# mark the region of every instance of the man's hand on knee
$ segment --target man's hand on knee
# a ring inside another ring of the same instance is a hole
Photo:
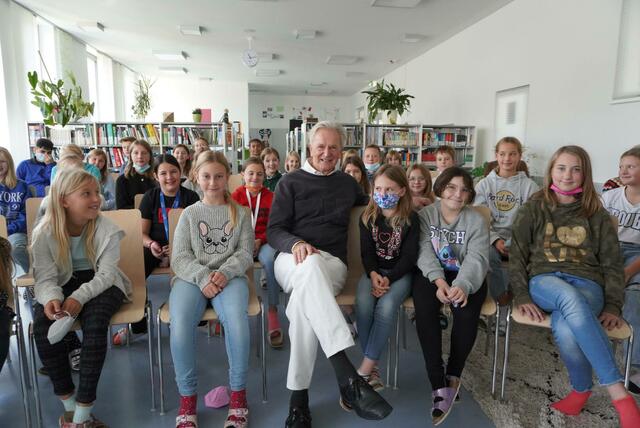
[[[319,253],[319,250],[314,247],[310,244],[303,241],[298,241],[292,248],[292,253],[294,257],[295,263],[296,264],[302,263],[306,258],[308,256],[315,253]]]

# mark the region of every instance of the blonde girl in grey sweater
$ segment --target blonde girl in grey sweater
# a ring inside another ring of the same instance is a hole
[[[228,358],[231,399],[225,427],[244,428],[248,423],[248,408],[245,389],[248,367],[250,346],[249,339],[250,335],[247,313],[249,290],[245,273],[253,263],[254,232],[248,212],[233,201],[227,189],[227,183],[230,173],[227,159],[219,152],[206,151],[200,154],[193,172],[204,195],[202,201],[188,207],[182,214],[176,228],[172,252],[171,265],[176,275],[170,295],[171,338],[171,350],[180,398],[179,412],[176,421],[176,428],[192,428],[197,426],[196,410],[197,404],[196,348],[196,329],[209,300],[218,315],[225,330],[225,344]]]

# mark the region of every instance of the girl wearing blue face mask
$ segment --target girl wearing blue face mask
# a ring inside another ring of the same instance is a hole
[[[387,342],[395,323],[399,306],[408,297],[411,287],[412,275],[418,254],[420,226],[417,214],[413,211],[409,185],[404,170],[398,166],[385,165],[380,167],[374,177],[372,197],[361,218],[360,225],[361,256],[365,272],[359,282],[356,297],[356,309],[359,340],[365,356],[357,372],[377,391],[384,387],[376,365]]]
[[[124,174],[118,177],[116,184],[116,209],[130,209],[134,208],[134,199],[136,194],[143,194],[150,189],[156,187],[157,184],[154,178],[151,146],[145,140],[137,140],[131,144],[129,151],[130,161],[126,166]]]

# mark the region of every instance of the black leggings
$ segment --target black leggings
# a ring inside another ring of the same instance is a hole
[[[76,396],[78,402],[87,404],[95,402],[97,386],[107,352],[107,327],[112,316],[120,307],[125,297],[124,293],[116,287],[112,286],[85,304],[78,317],[83,333],[83,338],[81,350],[81,360],[78,390]],[[72,393],[74,389],[68,357],[67,347],[63,340],[51,346],[47,337],[49,327],[53,322],[46,317],[43,306],[39,303],[35,305],[34,324],[34,333],[37,349],[41,360],[53,384],[54,392],[57,396],[64,396]],[[81,271],[74,274],[67,284],[62,287],[65,298],[94,276],[94,271]]]
[[[436,296],[437,287],[421,275],[415,275],[412,292],[415,306],[417,332],[423,353],[430,382],[434,391],[448,385],[445,376],[444,362],[442,358],[442,332],[439,319],[440,309],[442,304]],[[466,307],[452,307],[453,323],[451,334],[451,346],[448,361],[446,365],[446,375],[460,377],[464,368],[466,360],[475,342],[481,309],[487,294],[486,281],[477,292],[468,296],[468,301]],[[455,273],[445,272],[446,280],[450,285],[455,277]]]

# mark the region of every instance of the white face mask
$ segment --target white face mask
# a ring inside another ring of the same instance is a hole
[[[57,343],[61,341],[71,329],[75,321],[75,317],[70,316],[67,312],[61,312],[58,314],[56,314],[56,320],[49,328],[47,337],[49,341],[52,345]]]

